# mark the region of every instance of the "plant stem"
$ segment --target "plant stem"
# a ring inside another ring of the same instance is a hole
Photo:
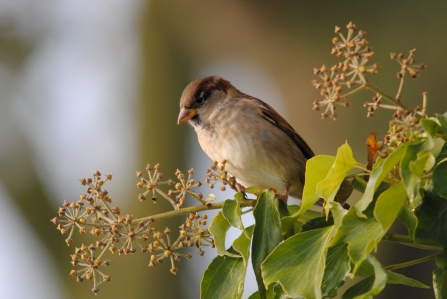
[[[174,217],[180,215],[194,213],[206,210],[210,210],[221,209],[225,202],[220,202],[216,203],[189,207],[158,214],[151,216],[143,217],[145,218],[134,219],[133,222],[137,223],[141,221],[156,220]],[[255,206],[257,200],[241,200],[241,207]]]
[[[442,250],[443,248],[438,244],[434,242],[428,242],[430,241],[415,243],[412,239],[411,241],[410,237],[407,235],[398,234],[387,232],[382,239],[382,240],[399,243],[405,245],[417,248],[429,250]]]
[[[373,84],[369,82],[365,82],[365,87],[381,95],[381,96],[389,101],[395,105],[399,107],[405,111],[411,111],[411,109],[405,105],[399,100],[383,91]]]
[[[440,254],[438,253],[436,253],[422,258],[406,262],[398,264],[390,265],[385,267],[386,270],[390,270],[402,268],[418,264],[424,262],[428,261],[435,258]]]

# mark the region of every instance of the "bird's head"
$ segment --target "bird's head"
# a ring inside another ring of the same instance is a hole
[[[194,125],[198,125],[203,121],[202,117],[205,117],[214,111],[215,108],[229,96],[236,95],[238,91],[229,81],[217,76],[210,76],[198,79],[190,83],[185,89],[182,94],[180,102],[180,112],[178,118],[178,125],[187,121]]]

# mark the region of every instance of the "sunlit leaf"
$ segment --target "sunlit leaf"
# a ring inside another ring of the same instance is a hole
[[[332,227],[317,229],[295,235],[282,243],[269,255],[262,265],[262,269],[264,280],[266,285],[273,283],[279,282],[287,295],[294,298],[300,296],[307,298],[321,298],[321,292],[320,285],[323,278],[325,262],[325,257],[327,249],[326,246],[330,239],[331,235]]]
[[[392,186],[384,192],[380,194],[375,205],[374,212],[374,216],[378,222],[382,225],[384,233],[386,232],[394,222],[407,198],[406,192],[402,182]]]
[[[221,210],[213,219],[209,227],[209,231],[214,237],[214,241],[216,249],[219,255],[224,255],[232,257],[241,257],[240,255],[228,252],[225,246],[225,241],[226,235],[230,227],[228,220],[224,216]]]
[[[367,185],[364,193],[360,200],[356,203],[355,208],[359,217],[364,217],[363,213],[372,201],[374,197],[375,192],[379,186],[387,176],[392,169],[399,163],[403,156],[409,143],[407,143],[402,146],[398,148],[392,153],[384,160],[379,163],[373,170],[371,174]]]
[[[226,200],[222,209],[223,216],[227,219],[230,225],[241,230],[243,230],[242,217],[241,219],[242,212],[240,206],[240,201],[243,196],[240,192],[235,195],[235,200]]]
[[[354,168],[356,162],[353,156],[352,151],[349,145],[346,143],[338,149],[335,161],[324,180],[317,184],[316,192],[320,197],[325,199],[325,203],[324,207],[326,216],[328,215],[335,197],[340,186],[343,181],[348,173]]]
[[[258,194],[262,191],[261,190],[259,187],[255,186],[250,186],[252,187],[248,187],[244,189],[244,192],[250,194]]]
[[[343,294],[342,299],[352,299],[350,298],[359,299],[369,299],[373,296],[379,294],[384,288],[386,284],[387,280],[387,276],[386,272],[380,263],[373,257],[369,255],[368,261],[373,267],[374,271],[374,275],[368,277],[356,284],[350,288]]]
[[[252,249],[252,262],[261,298],[265,298],[266,288],[263,281],[261,273],[261,264],[267,256],[282,240],[280,215],[278,209],[278,201],[275,197],[275,193],[272,191],[263,191],[259,196],[255,207],[253,213],[255,220],[255,226],[253,234]]]
[[[392,284],[399,284],[408,286],[413,287],[429,289],[430,287],[414,279],[405,276],[401,274],[386,270],[387,278],[387,283]]]

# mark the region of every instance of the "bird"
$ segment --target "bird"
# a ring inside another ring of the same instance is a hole
[[[302,198],[305,175],[306,161],[315,155],[306,142],[280,114],[271,106],[259,99],[242,92],[235,87],[228,81],[218,76],[207,76],[191,82],[184,90],[180,99],[180,111],[177,124],[189,122],[195,130],[202,150],[214,161],[226,161],[225,168],[228,173],[235,177],[239,184],[246,187],[256,186],[262,189],[274,189],[286,203],[289,195],[298,199]]]

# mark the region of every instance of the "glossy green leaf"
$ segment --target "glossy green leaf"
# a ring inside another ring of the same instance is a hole
[[[242,297],[243,289],[243,285],[245,277],[246,267],[242,258],[236,258],[229,256],[217,256],[210,264],[204,273],[201,284],[201,299],[233,299]],[[232,253],[234,256],[236,252],[231,247],[228,252]]]
[[[420,121],[421,124],[424,129],[428,134],[431,138],[435,137],[438,132],[440,128],[440,127],[438,123],[435,118],[422,118]]]
[[[403,182],[409,199],[411,203],[415,206],[419,203],[421,199],[418,192],[419,186],[421,179],[427,160],[431,154],[427,151],[423,150],[426,144],[425,142],[415,142],[408,145],[406,152],[402,159],[401,164],[400,170]]]
[[[250,194],[258,194],[262,191],[261,190],[259,187],[255,186],[250,186],[252,187],[248,187],[244,189],[244,192]]]
[[[438,267],[433,273],[433,283],[434,291],[436,299],[438,299],[447,298],[447,252],[445,249],[436,259],[436,264]]]
[[[334,164],[333,164],[324,180],[318,183],[317,186],[316,192],[320,197],[325,199],[326,202],[324,207],[327,216],[332,206],[332,202],[333,202],[341,183],[342,183],[346,176],[354,167],[356,163],[352,153],[351,147],[346,143],[338,149]]]
[[[402,182],[397,184],[392,186],[388,189],[380,194],[375,205],[374,210],[374,216],[378,222],[382,225],[384,234],[394,222],[407,198],[406,192]]]
[[[285,295],[281,285],[277,284],[273,284],[269,285],[266,293],[266,297],[269,299],[285,299],[290,298]],[[260,299],[259,291],[258,291],[254,293],[247,299]]]
[[[209,227],[209,231],[214,237],[214,241],[216,249],[219,255],[224,255],[232,257],[241,257],[240,255],[228,252],[225,246],[225,241],[226,235],[230,227],[228,220],[224,216],[221,210],[213,219]]]
[[[437,194],[446,199],[447,199],[447,160],[446,160],[435,167],[433,171],[433,180],[434,190]]]
[[[447,112],[443,114],[437,114],[436,117],[440,123],[443,131],[446,136],[444,137],[447,137]]]
[[[262,270],[264,281],[266,285],[273,283],[279,282],[288,296],[294,298],[300,296],[307,298],[321,298],[321,290],[320,285],[323,278],[327,245],[332,235],[332,227],[317,229],[295,235],[282,243],[269,255],[262,265]]]
[[[275,197],[275,192],[271,191],[263,191],[259,196],[255,207],[253,213],[255,220],[255,227],[253,232],[252,251],[252,262],[261,298],[266,298],[266,288],[263,281],[261,271],[261,264],[267,256],[282,240],[280,215],[278,209],[278,201]]]
[[[429,289],[430,287],[414,279],[405,276],[401,274],[386,270],[387,278],[387,283],[392,284],[400,284],[412,287],[422,288]]]
[[[356,284],[350,288],[343,294],[342,299],[349,299],[353,298],[358,299],[369,299],[373,296],[379,294],[384,288],[386,284],[387,280],[387,276],[386,272],[380,263],[373,257],[369,255],[368,261],[373,267],[374,271],[374,275],[370,276]]]
[[[408,233],[411,240],[415,240],[414,239],[415,230],[417,225],[417,219],[415,215],[414,214],[413,209],[410,205],[408,201],[403,204],[403,205],[401,210],[398,215],[398,218],[401,223],[408,229]]]
[[[377,165],[373,170],[371,174],[367,185],[364,193],[360,200],[356,203],[355,208],[359,217],[364,217],[363,213],[367,208],[372,201],[374,197],[375,192],[391,170],[400,162],[402,158],[405,153],[408,142],[402,146],[398,148],[392,153],[384,160]]]
[[[243,230],[244,229],[241,216],[242,212],[240,206],[240,202],[243,198],[243,194],[240,192],[236,194],[235,195],[235,199],[233,200],[226,200],[222,209],[223,216],[227,219],[230,225],[241,230]]]
[[[305,180],[305,184],[303,192],[302,202],[301,207],[296,216],[303,214],[307,210],[315,204],[321,197],[317,193],[317,185],[326,178],[331,168],[334,164],[336,158],[333,156],[322,155],[318,155],[313,157],[307,161],[306,165]]]
[[[321,287],[322,291],[322,298],[328,297],[332,298],[337,295],[337,291],[339,287],[343,285],[350,271],[351,267],[350,261],[347,250],[347,245],[345,242],[334,247],[329,247],[326,258],[326,264],[325,268]]]
[[[438,196],[437,194],[429,192],[425,194],[422,204],[415,209],[415,215],[418,219],[415,231],[415,238],[416,242],[421,241],[431,241],[436,242],[446,247],[447,245],[447,239],[446,235],[447,229],[447,200]]]
[[[331,246],[346,242],[348,245],[348,251],[351,261],[354,265],[354,274],[367,257],[373,248],[376,247],[386,232],[397,217],[406,198],[406,193],[401,183],[391,187],[380,194],[376,202],[373,213],[370,212],[371,208],[365,212],[366,218],[359,218],[354,209],[350,209],[344,218],[341,226],[338,230],[332,242]]]

